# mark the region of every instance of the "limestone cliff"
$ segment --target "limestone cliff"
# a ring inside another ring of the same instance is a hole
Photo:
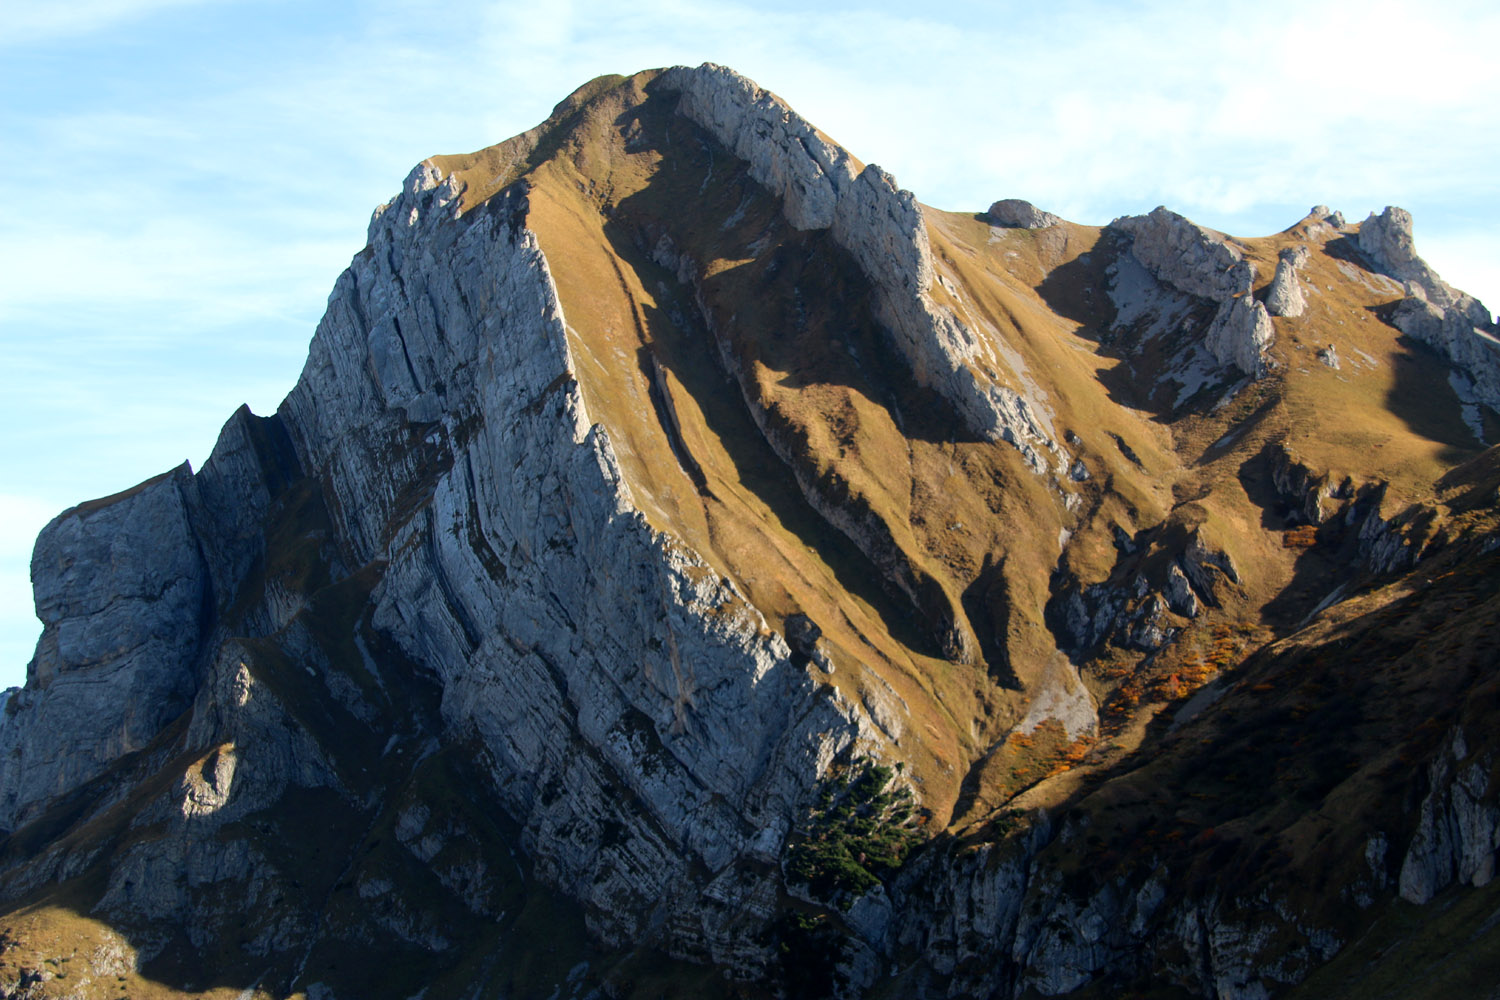
[[[0,724],[0,896],[5,902],[0,996],[814,996],[1024,996],[1176,989],[1207,997],[1261,997],[1316,985],[1326,969],[1419,969],[1364,961],[1361,948],[1411,904],[1491,909],[1500,824],[1491,638],[1500,596],[1500,457],[1479,445],[1495,425],[1490,316],[1422,265],[1394,209],[1354,230],[1323,209],[1275,237],[1236,241],[1165,210],[1087,228],[1010,199],[973,214],[929,209],[742,76],[710,64],[593,80],[533,130],[485,151],[425,160],[371,220],[365,245],[336,283],[300,379],[273,416],[234,413],[208,461],[62,513],[39,537],[32,570],[43,639]],[[1486,974],[1494,920],[1451,951],[1455,968]],[[1385,948],[1420,956],[1427,939],[1401,931]]]

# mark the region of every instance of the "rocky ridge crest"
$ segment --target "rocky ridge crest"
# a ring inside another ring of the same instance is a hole
[[[781,197],[787,219],[798,229],[829,229],[836,241],[852,253],[877,291],[877,315],[892,333],[918,381],[944,394],[978,434],[1015,444],[1035,471],[1061,474],[1069,464],[1047,423],[1046,411],[1010,386],[986,376],[979,368],[979,340],[954,314],[931,299],[934,274],[926,228],[914,195],[899,188],[890,174],[873,164],[856,173],[852,158],[774,96],[734,72],[707,63],[695,69],[677,68],[662,75],[661,85],[684,95],[678,111],[703,126],[750,164],[751,175]]]
[[[1404,283],[1407,297],[1397,305],[1392,322],[1403,332],[1441,352],[1458,367],[1453,386],[1469,405],[1483,405],[1493,410],[1500,406],[1500,340],[1488,309],[1478,300],[1449,286],[1416,252],[1411,214],[1397,207],[1388,207],[1378,216],[1372,213],[1359,230],[1359,245],[1380,271]]]

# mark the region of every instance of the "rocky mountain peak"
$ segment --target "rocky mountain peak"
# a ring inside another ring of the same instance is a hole
[[[1487,917],[1500,811],[1485,779],[1500,757],[1490,653],[1500,582],[1500,457],[1482,445],[1500,407],[1489,314],[1425,269],[1399,209],[1351,227],[1322,207],[1284,234],[1236,240],[1162,208],[1096,229],[1005,199],[983,213],[934,210],[733,70],[708,64],[592,80],[529,132],[475,153],[433,156],[413,169],[335,285],[299,380],[273,416],[233,413],[208,461],[62,513],[38,538],[33,575],[43,640],[0,725],[0,896],[7,908],[1,995],[538,996],[1010,996],[1161,989],[1208,997],[1365,990],[1372,967],[1410,987],[1438,940],[1450,970],[1489,969],[1497,934]],[[1366,949],[1400,901],[1429,904],[1430,928]]]

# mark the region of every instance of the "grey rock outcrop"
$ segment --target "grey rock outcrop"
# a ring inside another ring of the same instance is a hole
[[[1296,272],[1306,264],[1310,253],[1305,246],[1284,248],[1280,253],[1275,274],[1266,296],[1266,310],[1273,317],[1299,317],[1306,311],[1306,301]]]
[[[32,573],[37,612],[45,627],[23,689],[12,697],[0,728],[0,826],[10,830],[30,815],[33,806],[78,787],[121,756],[145,745],[163,726],[186,708],[196,688],[194,673],[208,596],[208,575],[188,517],[191,472],[184,465],[119,496],[73,508],[54,519],[40,535],[33,558]]]
[[[285,788],[338,786],[314,745],[264,734],[298,730],[245,665],[256,658],[212,624],[263,551],[266,512],[277,476],[292,476],[328,510],[329,524],[309,523],[298,547],[333,575],[376,574],[369,622],[442,690],[441,716],[453,738],[480,745],[491,791],[515,819],[534,872],[582,903],[592,929],[606,942],[636,941],[650,926],[690,927],[665,945],[677,953],[745,970],[770,960],[744,922],[753,899],[775,899],[780,871],[769,865],[835,754],[886,742],[863,708],[816,681],[745,597],[676,539],[653,529],[636,507],[605,428],[591,420],[574,373],[563,312],[536,237],[525,229],[524,185],[460,218],[457,182],[424,163],[371,222],[368,244],[337,282],[299,382],[266,428],[245,412],[231,420],[203,473],[181,468],[114,501],[69,511],[46,530],[37,549],[37,602],[47,626],[28,688],[15,696],[0,734],[0,786],[7,823],[89,779],[193,708],[183,744],[210,755],[163,807],[166,840],[121,856],[105,905],[113,911],[192,925],[191,901],[217,878],[249,886],[263,865],[247,847],[219,845],[204,831],[274,800]],[[274,635],[275,652],[312,678],[333,677],[298,618],[303,599],[271,592],[237,611],[236,622]],[[329,679],[328,697],[355,720],[372,712],[355,686]],[[289,925],[263,945],[275,951],[307,929]],[[182,882],[165,872],[201,872]]]
[[[1320,223],[1328,226],[1336,230],[1342,229],[1347,224],[1344,216],[1341,211],[1331,210],[1327,205],[1318,204],[1311,209],[1307,217],[1315,223]]]
[[[1156,656],[1181,635],[1204,640],[1183,653],[1222,665],[1258,590],[1277,536],[1241,541],[1240,524],[1167,472],[1169,446],[1100,420],[1121,454],[1062,455],[1043,409],[987,371],[991,345],[958,320],[962,281],[940,285],[920,206],[878,167],[861,168],[769,94],[722,68],[708,66],[656,76],[681,112],[741,155],[795,227],[825,230],[870,279],[876,312],[924,390],[902,376],[892,410],[916,396],[946,421],[916,447],[977,468],[998,537],[1015,550],[1051,486],[1018,469],[1012,451],[953,440],[946,398],[969,422],[1097,505],[1035,539],[1056,574],[1044,589],[949,592],[842,483],[797,466],[798,441],[753,394],[708,304],[702,268],[658,231],[640,241],[660,303],[697,294],[706,330],[673,306],[674,335],[717,341],[708,394],[738,383],[750,412],[735,414],[767,479],[792,468],[786,506],[853,541],[813,600],[778,600],[781,635],[741,589],[744,566],[674,535],[672,512],[645,499],[663,485],[625,453],[637,416],[676,442],[703,427],[687,400],[594,412],[596,332],[566,317],[523,179],[461,211],[462,181],[427,161],[371,220],[367,244],[337,282],[298,383],[272,418],[236,411],[200,473],[184,466],[124,494],[63,513],[39,539],[33,577],[45,630],[25,690],[0,703],[0,827],[11,830],[50,811],[0,867],[0,895],[11,901],[87,876],[92,916],[127,929],[143,963],[170,937],[198,955],[236,948],[281,977],[273,993],[329,998],[313,948],[362,944],[468,961],[463,934],[491,949],[534,899],[581,907],[593,955],[663,953],[777,990],[790,918],[810,916],[839,997],[871,987],[911,997],[1050,995],[1146,982],[1205,996],[1262,999],[1299,980],[1342,945],[1303,904],[1240,811],[1259,794],[1171,796],[1200,767],[1213,782],[1304,743],[1293,734],[1248,756],[1219,730],[1175,735],[1198,707],[1123,760],[1098,714],[1113,692],[1067,658],[1108,642],[1136,692],[1177,678],[1179,659]],[[1272,322],[1251,293],[1255,271],[1231,242],[1160,208],[1101,241],[1144,295],[1143,322],[1211,385],[1265,370]],[[1329,893],[1368,908],[1398,892],[1420,904],[1448,886],[1492,881],[1500,838],[1492,748],[1471,754],[1457,728],[1447,747],[1408,776],[1406,814],[1380,833],[1348,826],[1366,864]],[[933,838],[873,863],[868,891],[824,896],[786,874],[820,833],[819,786],[853,757],[899,748],[902,795],[942,790],[926,804],[904,798],[897,825]],[[1427,543],[1425,512],[1311,469],[1281,444],[1239,467],[1240,487],[1272,516],[1328,526],[1317,535],[1380,571],[1412,564]],[[891,584],[876,610],[901,648],[915,612],[936,630],[910,642],[959,684],[925,691],[851,651],[838,598],[854,572]],[[1060,724],[1069,765],[945,818],[1011,737]],[[1025,600],[1053,633],[1027,635],[1040,676],[1007,693],[972,624],[1012,613]],[[623,148],[644,151],[643,119],[727,159],[641,76],[627,100],[652,100]],[[933,526],[929,555],[964,564],[966,522],[934,517],[913,489],[905,527]],[[1231,698],[1251,723],[1281,695],[1249,678],[1216,681],[1188,704]],[[1397,316],[1447,327],[1472,317],[1413,278]],[[678,385],[660,329],[640,330],[639,376],[663,395]],[[1283,794],[1293,771],[1276,768],[1273,810],[1340,801],[1332,792]],[[1118,506],[1112,479],[1154,477],[1158,502]],[[751,191],[761,232],[787,239],[776,209]],[[1242,894],[1204,877],[1253,864]],[[585,961],[568,984],[611,992]],[[1246,672],[1270,670],[1281,653],[1268,644]],[[1058,221],[1014,204],[996,217]],[[1389,263],[1404,245],[1395,237],[1371,244]],[[736,164],[725,191],[751,188]],[[1283,255],[1292,295],[1300,258]],[[1344,655],[1289,661],[1304,671]]]
[[[202,754],[178,781],[148,806],[140,819],[155,826],[160,835],[140,839],[128,846],[113,866],[97,909],[117,919],[164,921],[187,927],[197,946],[206,946],[227,929],[241,927],[245,914],[205,910],[194,903],[199,893],[244,892],[252,899],[290,893],[292,889],[259,849],[242,839],[217,835],[227,826],[275,806],[290,788],[336,788],[351,809],[359,805],[340,784],[324,754],[269,686],[256,680],[245,663],[252,655],[238,642],[225,643],[212,663],[190,711],[188,743]],[[285,932],[294,940],[314,932],[309,915],[290,913],[281,916]],[[323,666],[315,656],[303,662]]]
[[[1200,610],[1198,599],[1186,575],[1178,563],[1174,562],[1169,568],[1167,582],[1163,590],[1163,594],[1167,601],[1169,608],[1176,614],[1189,618],[1196,618]]]
[[[1032,229],[1047,228],[1061,224],[1064,220],[1055,214],[1041,210],[1031,203],[1021,199],[1004,199],[993,203],[986,214],[992,224],[1004,227]]]
[[[914,195],[899,188],[890,174],[872,164],[857,172],[851,158],[777,98],[735,72],[709,63],[695,68],[678,67],[662,73],[658,85],[681,94],[679,112],[707,130],[749,164],[751,176],[783,199],[785,218],[798,229],[826,229],[854,257],[877,291],[876,313],[920,383],[938,391],[952,403],[976,433],[1013,444],[1036,472],[1064,473],[1068,463],[1040,402],[985,374],[981,359],[993,361],[992,369],[1007,367],[986,353],[978,336],[929,294],[935,278],[927,230]],[[1012,372],[1014,383],[1025,384]]]
[[[1360,225],[1359,246],[1379,271],[1405,283],[1407,297],[1398,304],[1391,321],[1399,330],[1440,352],[1464,374],[1472,400],[1500,413],[1500,343],[1489,311],[1481,302],[1447,284],[1415,251],[1412,215],[1403,209],[1389,205],[1379,216],[1372,214]]]
[[[1402,282],[1415,282],[1422,290],[1426,299],[1441,310],[1456,306],[1476,325],[1488,325],[1491,316],[1477,301],[1449,285],[1416,253],[1412,217],[1405,209],[1389,205],[1380,215],[1371,214],[1360,226],[1358,241],[1360,248],[1382,272]]]
[[[794,812],[835,753],[857,741],[881,739],[855,707],[818,688],[745,598],[675,539],[653,530],[635,507],[606,430],[590,420],[574,371],[561,307],[537,240],[520,223],[522,193],[459,219],[453,181],[424,164],[371,223],[369,246],[339,281],[300,382],[281,408],[304,465],[329,482],[342,533],[361,559],[390,561],[373,599],[373,623],[440,679],[448,725],[481,740],[493,765],[493,786],[523,829],[523,842],[543,877],[583,901],[595,930],[608,942],[632,939],[704,890],[693,870],[720,876],[768,830],[788,831]],[[735,930],[700,925],[705,957],[728,961],[738,954]],[[421,516],[402,516],[415,499]]]
[[[1000,844],[986,844],[960,855],[930,854],[901,878],[897,887],[900,919],[892,931],[893,942],[945,988],[916,995],[985,996],[1062,995],[1113,975],[1127,979],[1158,961],[1172,967],[1174,980],[1200,997],[1263,998],[1300,979],[1339,949],[1339,939],[1324,929],[1300,926],[1285,907],[1265,898],[1236,898],[1211,890],[1186,898],[1168,888],[1174,877],[1168,865],[1117,875],[1076,894],[1047,862],[1050,850],[1082,832],[1033,814],[1029,829]]]
[[[1266,455],[1270,465],[1271,481],[1284,507],[1290,522],[1321,526],[1330,516],[1330,502],[1351,499],[1354,491],[1352,481],[1337,482],[1327,473],[1319,473],[1311,468],[1282,443],[1267,446]]]
[[[1428,903],[1439,891],[1455,882],[1479,887],[1488,884],[1495,877],[1497,854],[1500,849],[1500,809],[1489,794],[1493,758],[1480,754],[1470,755],[1461,729],[1455,728],[1447,745],[1428,768],[1429,793],[1421,804],[1419,821],[1401,865],[1398,881],[1399,896],[1411,903]]]
[[[1187,619],[1197,618],[1203,605],[1220,607],[1227,587],[1242,580],[1229,554],[1206,543],[1200,531],[1192,532],[1179,554],[1149,560],[1136,544],[1117,544],[1120,555],[1110,579],[1084,586],[1064,575],[1057,595],[1048,606],[1049,621],[1063,649],[1076,654],[1107,640],[1119,647],[1148,651],[1157,650],[1172,640],[1179,630],[1164,616],[1167,611]]]
[[[1131,236],[1130,251],[1153,276],[1185,293],[1220,303],[1250,291],[1255,275],[1254,266],[1220,234],[1211,231],[1162,206],[1145,215],[1118,218],[1110,224],[1111,228]]]
[[[1220,307],[1205,336],[1205,345],[1214,358],[1222,364],[1232,364],[1247,375],[1260,376],[1266,371],[1265,351],[1274,341],[1274,328],[1265,307],[1249,295],[1225,301]]]
[[[295,454],[277,418],[256,418],[243,406],[227,422],[210,457],[196,475],[185,465],[121,494],[84,504],[61,514],[40,534],[33,558],[33,591],[45,628],[29,670],[27,687],[17,693],[0,725],[0,828],[11,829],[30,818],[35,808],[84,784],[122,756],[144,747],[194,700],[221,635],[218,619],[229,606],[239,604],[238,634],[264,636],[288,623],[305,598],[273,588],[241,602],[241,591],[265,551],[264,529],[271,496],[299,473]]]
[[[1258,377],[1266,372],[1265,352],[1274,340],[1274,328],[1264,307],[1249,294],[1255,278],[1255,267],[1220,234],[1207,229],[1161,206],[1146,215],[1115,219],[1109,227],[1129,237],[1129,253],[1153,279],[1184,294],[1218,304],[1204,339],[1205,347],[1219,365],[1233,365],[1246,375]]]
[[[1181,566],[1196,592],[1210,605],[1217,606],[1223,602],[1220,596],[1221,589],[1231,583],[1237,585],[1242,584],[1242,579],[1229,553],[1208,544],[1200,531],[1194,531],[1189,539],[1181,560]]]
[[[1474,317],[1485,310],[1481,304],[1470,310],[1459,303],[1443,307],[1429,300],[1424,285],[1411,280],[1406,286],[1407,297],[1398,304],[1392,316],[1392,323],[1404,333],[1435,349],[1455,365],[1468,383],[1468,394],[1472,400],[1500,413],[1500,341],[1493,327],[1476,324]]]

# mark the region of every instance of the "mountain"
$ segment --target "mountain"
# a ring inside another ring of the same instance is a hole
[[[593,80],[533,130],[477,153],[427,159],[371,221],[367,244],[337,281],[299,381],[273,416],[236,411],[207,461],[61,513],[37,539],[32,578],[44,633],[0,730],[0,997],[486,998],[535,997],[1483,997],[1500,981],[1500,675],[1500,410],[1500,344],[1484,306],[1444,283],[1415,253],[1410,216],[1395,207],[1355,225],[1323,207],[1274,236],[1236,240],[1163,209],[1090,228],[1011,199],[970,214],[929,209],[742,76],[707,65]]]

